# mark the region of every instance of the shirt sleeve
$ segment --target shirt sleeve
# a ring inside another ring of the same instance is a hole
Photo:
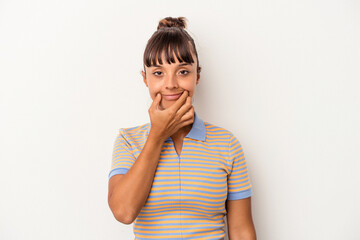
[[[117,174],[125,174],[131,167],[134,163],[136,159],[132,153],[131,149],[132,149],[130,144],[126,139],[124,131],[123,127],[122,129],[121,127],[114,143],[110,173],[109,172],[108,179]]]
[[[246,198],[252,196],[252,185],[250,181],[246,161],[243,150],[242,146],[239,141],[235,136],[231,134],[229,145],[229,156],[230,166],[231,170],[227,181],[228,187],[228,191],[227,200],[234,200]]]

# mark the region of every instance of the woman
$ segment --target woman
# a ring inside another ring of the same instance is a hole
[[[121,128],[115,142],[111,170],[109,176],[109,190],[108,200],[111,211],[116,219],[125,224],[133,223],[135,239],[225,239],[224,216],[227,216],[229,239],[257,239],[251,213],[251,201],[252,189],[242,148],[237,138],[228,130],[202,120],[195,112],[192,102],[196,86],[199,82],[201,69],[194,41],[185,30],[186,26],[184,17],[174,18],[168,17],[160,21],[157,30],[148,41],[144,54],[144,71],[142,71],[143,80],[153,101],[149,109],[150,123],[128,128]]]

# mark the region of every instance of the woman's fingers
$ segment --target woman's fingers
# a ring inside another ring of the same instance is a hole
[[[171,109],[176,113],[177,113],[179,109],[185,102],[189,93],[186,89],[182,94],[179,99],[177,99],[175,103],[170,107],[168,108]]]
[[[192,105],[191,107],[181,118],[181,123],[180,128],[184,126],[188,125],[194,122],[194,108]]]
[[[151,110],[155,110],[159,108],[159,106],[161,99],[161,95],[159,92],[155,97],[150,107]]]
[[[189,110],[192,106],[192,97],[190,96],[188,96],[185,102],[180,108],[178,111],[178,116],[179,114],[180,118],[189,111]]]
[[[159,109],[160,104],[162,97],[160,93],[157,94],[152,103],[149,109],[149,112],[151,124],[151,129],[157,133],[162,135],[165,137],[171,136],[175,132],[182,127],[192,123],[194,120],[194,112],[192,104],[192,99],[189,95],[189,93],[186,89],[176,102],[167,109]]]

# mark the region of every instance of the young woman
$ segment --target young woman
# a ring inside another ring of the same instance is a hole
[[[229,131],[223,128],[202,120],[195,111],[192,101],[196,87],[200,79],[200,66],[194,41],[186,30],[185,17],[174,18],[168,17],[159,22],[157,30],[148,41],[144,54],[144,70],[142,74],[143,80],[148,89],[153,102],[149,109],[150,122],[142,125],[128,128],[121,128],[115,142],[111,169],[109,176],[108,204],[115,218],[125,224],[133,224],[135,239],[225,239],[225,226],[224,217],[227,217],[229,240],[241,239],[254,240],[256,236],[251,211],[251,202],[252,188],[242,147],[237,138]]]

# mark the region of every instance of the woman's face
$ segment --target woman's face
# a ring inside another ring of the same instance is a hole
[[[161,93],[161,101],[159,105],[161,109],[166,109],[172,105],[180,96],[170,96],[168,95],[181,94],[186,90],[189,92],[189,96],[193,97],[195,92],[195,88],[199,81],[200,77],[200,73],[197,73],[196,57],[193,54],[194,63],[192,64],[184,63],[186,62],[181,63],[175,58],[176,62],[169,64],[165,61],[164,54],[162,58],[163,65],[154,65],[150,67],[145,66],[146,74],[143,70],[142,73],[144,82],[149,89],[149,92],[152,99],[155,98],[157,93]]]

